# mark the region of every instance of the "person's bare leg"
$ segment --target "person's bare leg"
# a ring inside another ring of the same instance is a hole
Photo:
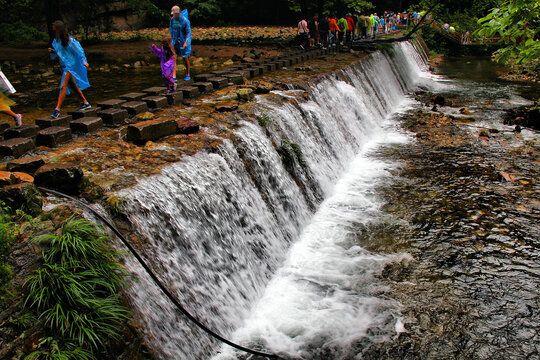
[[[186,68],[186,76],[190,76],[190,62],[189,57],[185,57],[187,58],[183,58]]]
[[[61,89],[56,107],[55,109],[60,110],[61,107],[65,99],[67,90],[67,86],[71,78],[71,74],[68,72],[65,77],[64,82]]]
[[[83,93],[78,87],[75,82],[72,76],[71,75],[70,84],[72,89],[74,89],[78,96],[82,99],[83,103],[87,104],[87,101]]]
[[[14,118],[18,117],[17,116],[17,114],[10,110],[1,110],[0,112],[10,116]]]

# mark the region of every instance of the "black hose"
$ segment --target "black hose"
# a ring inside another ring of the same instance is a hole
[[[169,298],[180,312],[201,329],[218,340],[232,347],[247,353],[272,359],[283,359],[277,355],[273,354],[269,354],[250,349],[234,343],[218,334],[203,324],[187,311],[181,304],[162,283],[134,248],[114,226],[104,217],[92,208],[83,202],[70,196],[54,190],[43,188],[38,188],[41,192],[50,194],[68,199],[85,208],[94,214],[99,219],[108,226],[129,250],[142,266],[162,292]]]

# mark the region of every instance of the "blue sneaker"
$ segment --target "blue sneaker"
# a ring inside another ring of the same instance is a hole
[[[185,81],[189,81],[191,79],[189,75],[185,77],[184,80]]]
[[[90,103],[86,102],[88,103],[84,103],[75,111],[81,111],[86,109],[90,109],[92,107]]]
[[[175,77],[173,77],[174,82],[176,83],[177,82],[177,78]]]
[[[53,119],[54,119],[58,118],[60,114],[60,110],[58,109],[54,109],[54,110],[50,117]]]

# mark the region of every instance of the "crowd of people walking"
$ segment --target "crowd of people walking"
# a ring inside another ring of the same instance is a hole
[[[353,13],[348,13],[338,17],[335,13],[320,17],[316,12],[312,18],[303,17],[298,24],[297,37],[300,48],[320,46],[325,48],[331,46],[342,45],[348,42],[359,40],[368,40],[373,39],[379,34],[385,34],[394,32],[400,26],[407,26],[410,24],[415,24],[419,22],[423,14],[419,12],[411,12],[395,13],[390,11],[386,11],[380,16],[376,13],[369,14]]]

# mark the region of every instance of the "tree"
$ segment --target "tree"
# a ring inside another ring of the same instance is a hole
[[[500,36],[503,47],[494,54],[497,61],[503,63],[507,63],[513,61],[517,64],[529,64],[537,62],[540,57],[540,2],[533,0],[505,0],[500,7],[494,9],[485,17],[478,21],[483,26],[476,34],[489,38]]]

